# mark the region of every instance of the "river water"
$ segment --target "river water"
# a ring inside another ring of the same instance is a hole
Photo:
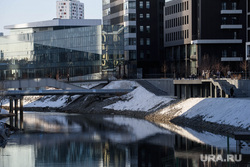
[[[5,148],[0,148],[0,167],[7,167],[79,167],[134,167],[141,166],[156,167],[160,166],[173,167],[228,166],[246,166],[250,161],[250,150],[247,142],[242,142],[246,145],[240,150],[242,157],[239,162],[221,162],[205,161],[206,155],[220,155],[224,158],[229,154],[234,155],[237,161],[240,157],[236,153],[236,141],[232,138],[225,136],[217,135],[207,132],[197,132],[188,128],[184,128],[171,124],[154,124],[147,121],[119,116],[86,115],[55,113],[29,112],[24,112],[24,130],[21,132],[17,132],[11,135]]]

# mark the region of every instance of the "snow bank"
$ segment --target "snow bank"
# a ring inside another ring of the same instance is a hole
[[[130,81],[123,80],[119,81],[113,81],[109,83],[109,84],[102,88],[105,89],[134,89],[132,88],[137,87],[140,85],[136,82],[134,81]]]
[[[161,106],[166,104],[173,100],[172,98],[161,96],[157,96],[150,92],[149,92],[144,88],[140,86],[136,88],[136,89],[129,93],[125,95],[121,96],[121,100],[111,105],[105,107],[103,108],[110,109],[121,111],[125,110],[138,111],[144,111],[148,112],[158,108]]]
[[[65,95],[64,95],[59,97],[55,96],[45,96],[41,98],[38,100],[31,102],[32,103],[27,103],[27,104],[23,106],[26,107],[49,107],[58,108],[67,106],[69,103],[73,101],[79,97],[79,95],[75,95],[70,97],[71,96]],[[71,98],[71,100],[68,99]]]
[[[178,104],[173,107],[170,106],[164,109],[161,113],[162,115],[171,111],[171,109],[175,109],[179,111],[177,112],[176,112],[175,116],[183,116],[188,118],[192,118],[198,116],[202,116],[205,121],[213,122],[221,124],[233,125],[233,126],[245,128],[250,128],[250,120],[245,118],[248,118],[250,114],[250,99],[224,98],[190,98]]]

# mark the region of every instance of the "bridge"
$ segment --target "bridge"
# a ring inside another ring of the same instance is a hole
[[[120,95],[128,93],[132,91],[134,89],[85,89],[79,86],[67,83],[57,81],[57,80],[49,78],[38,78],[34,79],[15,80],[9,81],[3,81],[0,86],[2,86],[0,87],[6,91],[0,91],[0,96],[9,96],[10,103],[9,110],[9,114],[4,116],[6,117],[10,117],[10,125],[13,126],[13,117],[15,117],[15,127],[18,127],[18,108],[20,111],[20,129],[24,128],[23,127],[23,96],[28,96],[41,95],[39,96],[48,95],[84,95],[91,94]],[[56,90],[27,90],[27,88],[31,88],[36,89],[36,88],[40,88],[42,87],[48,87],[59,88]],[[7,90],[11,88],[17,89],[19,90]],[[15,110],[15,113],[12,111]]]

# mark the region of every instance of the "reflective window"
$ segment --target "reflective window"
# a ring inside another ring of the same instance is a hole
[[[143,32],[144,30],[144,26],[140,26],[140,32]]]
[[[146,45],[150,45],[150,38],[146,38]]]
[[[143,19],[143,14],[140,14],[140,19]]]
[[[150,7],[150,1],[146,1],[146,8],[149,9]]]
[[[226,5],[227,6],[226,2],[222,2],[221,6],[222,4],[222,10],[226,10],[227,9]]]
[[[140,40],[140,45],[144,45],[144,39],[142,37]]]
[[[143,6],[143,1],[140,1],[139,4],[139,6],[142,10]]]
[[[136,2],[134,1],[129,1],[128,4],[129,9],[136,9]]]

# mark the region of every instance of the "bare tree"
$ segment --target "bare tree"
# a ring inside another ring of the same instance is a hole
[[[166,78],[166,74],[168,69],[166,61],[166,59],[162,65],[161,71],[164,73],[164,78]]]
[[[246,60],[242,62],[241,62],[240,66],[244,71],[245,75],[245,79],[247,79],[247,74],[248,66],[249,66],[247,61]]]

